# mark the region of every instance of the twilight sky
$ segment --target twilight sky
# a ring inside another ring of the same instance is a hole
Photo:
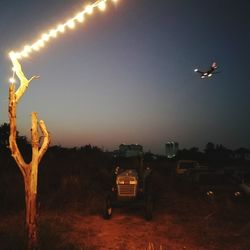
[[[41,51],[22,61],[23,69],[28,76],[36,74],[42,76],[39,80],[33,81],[18,106],[17,120],[20,133],[29,136],[31,112],[36,111],[40,119],[44,120],[52,136],[52,144],[67,146],[81,146],[89,143],[109,150],[117,148],[120,143],[141,143],[145,150],[150,150],[155,153],[164,153],[164,144],[170,140],[179,142],[181,148],[196,146],[203,150],[207,142],[220,143],[229,148],[250,147],[250,10],[250,0],[233,1],[229,0],[120,0],[118,5],[110,5],[105,13],[97,12],[87,18],[84,24],[77,25],[76,29],[60,36],[51,42]],[[19,50],[25,45],[34,41],[42,34],[80,11],[87,1],[81,0],[1,0],[0,4],[0,124],[8,121],[8,83],[11,65],[7,55],[10,50]],[[206,70],[214,60],[218,63],[222,72],[210,79],[202,80],[192,71],[195,67]]]

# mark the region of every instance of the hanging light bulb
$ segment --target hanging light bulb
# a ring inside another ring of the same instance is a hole
[[[57,37],[57,31],[53,29],[51,31],[50,29],[49,36],[55,38]]]
[[[103,1],[98,4],[98,8],[102,11],[105,11],[106,9],[106,3],[107,2]]]
[[[61,32],[59,33],[64,33],[65,31],[65,25],[60,24],[60,25],[57,26],[57,31]]]
[[[79,13],[76,17],[77,21],[81,23],[84,21],[84,13]]]
[[[32,46],[32,49],[36,51],[39,51],[40,47],[38,43],[34,43]]]
[[[37,41],[37,43],[40,47],[44,47],[44,41],[41,39]]]
[[[73,19],[69,20],[66,24],[70,29],[74,29],[75,27],[75,23]]]
[[[12,52],[9,52],[9,57],[12,58],[16,58],[16,53],[14,51],[10,51]]]
[[[50,37],[48,34],[43,34],[42,36],[42,40],[46,42],[49,41]]]
[[[93,6],[92,5],[88,5],[87,7],[86,5],[85,12],[90,15],[93,13]]]
[[[27,58],[29,55],[29,53],[25,51],[22,51],[21,53],[21,57],[23,57]]]
[[[30,53],[32,50],[31,46],[27,45],[24,47],[24,48],[23,52]]]

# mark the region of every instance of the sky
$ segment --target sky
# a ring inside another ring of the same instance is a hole
[[[237,1],[225,0],[198,1],[194,0],[119,0],[117,4],[110,3],[105,12],[96,11],[72,31],[67,32],[50,42],[40,51],[21,61],[26,76],[39,75],[41,79],[33,81],[18,105],[17,116],[17,126],[21,134],[30,138],[30,126],[31,112],[37,112],[39,118],[45,121],[52,138],[52,145],[71,147],[89,144],[101,147],[105,150],[117,149],[121,143],[138,143],[144,146],[144,150],[164,154],[166,141],[177,141],[181,148],[199,147],[201,151],[209,141],[233,149],[243,147],[250,148],[250,46],[250,2],[246,0]],[[0,5],[0,125],[8,121],[8,80],[11,74],[11,64],[7,53],[12,50],[20,50],[24,45],[32,42],[49,29],[73,16],[91,1],[77,0],[1,0]],[[218,63],[220,73],[209,79],[202,80],[193,70],[197,67],[205,71],[214,61]]]

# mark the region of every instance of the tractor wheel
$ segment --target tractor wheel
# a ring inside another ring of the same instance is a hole
[[[108,196],[105,201],[103,214],[103,218],[107,220],[111,218],[112,213],[113,209],[112,207],[111,198]]]
[[[146,197],[145,204],[145,219],[148,221],[152,220],[153,207],[153,203],[152,198],[153,197],[150,196]]]

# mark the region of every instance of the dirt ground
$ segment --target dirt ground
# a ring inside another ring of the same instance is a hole
[[[40,224],[45,225],[41,234],[45,242],[42,249],[87,249],[91,250],[96,249],[104,250],[109,249],[126,250],[160,249],[167,250],[182,250],[186,249],[195,250],[250,250],[250,239],[249,235],[250,229],[250,203],[248,198],[242,197],[235,199],[232,195],[235,190],[232,186],[194,186],[187,182],[169,182],[161,191],[156,200],[153,220],[149,222],[144,219],[144,215],[143,208],[139,206],[115,208],[111,220],[104,220],[100,213],[90,212],[86,213],[81,208],[59,211],[51,210],[41,211],[39,219]],[[23,213],[13,215],[1,216],[0,229],[0,249],[22,249],[20,248],[9,248],[3,233],[7,236],[9,228],[17,228],[22,226],[22,221],[24,220]],[[209,190],[213,190],[213,196],[206,195]],[[159,181],[164,181],[164,176],[160,176]]]
[[[229,211],[225,211],[224,201],[222,207],[218,207],[219,201],[211,201],[193,197],[192,202],[187,198],[175,194],[175,199],[170,197],[162,198],[156,209],[153,220],[149,222],[145,221],[143,216],[143,212],[140,207],[134,208],[133,207],[116,209],[110,220],[103,220],[102,216],[96,215],[86,216],[73,213],[70,218],[72,231],[65,233],[63,239],[70,239],[73,245],[82,246],[91,246],[95,249],[115,249],[120,250],[131,249],[149,249],[150,242],[154,249],[179,250],[183,249],[198,250],[208,249],[215,250],[231,249],[232,250],[250,250],[250,241],[249,236],[250,226],[250,222],[248,213],[250,208],[249,204],[227,204]]]

